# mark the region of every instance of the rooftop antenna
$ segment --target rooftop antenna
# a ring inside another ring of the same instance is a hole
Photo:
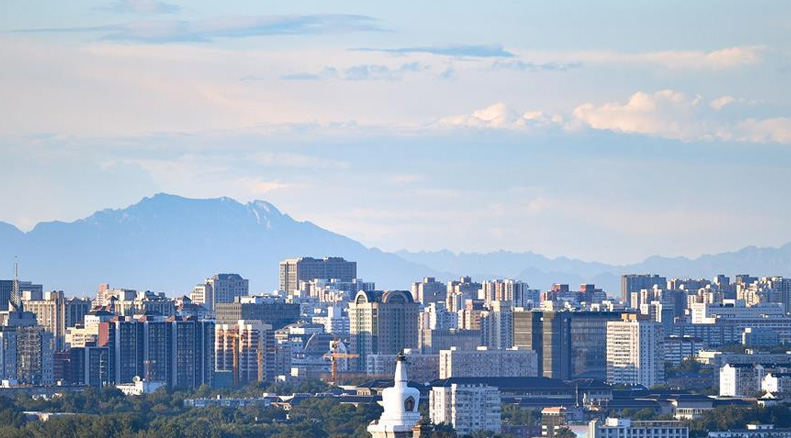
[[[18,274],[18,259],[15,255],[14,270],[14,276],[12,290],[11,299],[10,301],[14,311],[15,310],[21,312],[22,310],[22,302],[20,293],[20,289]]]

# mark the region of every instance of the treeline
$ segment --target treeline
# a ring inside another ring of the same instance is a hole
[[[0,437],[7,438],[251,438],[260,437],[283,438],[314,438],[369,437],[365,429],[369,422],[381,415],[381,407],[375,404],[363,404],[357,407],[329,399],[308,399],[287,412],[277,407],[248,406],[241,408],[211,407],[205,408],[187,408],[183,403],[186,394],[161,392],[137,397],[126,397],[118,390],[110,389],[99,392],[91,389],[81,393],[67,392],[61,396],[48,400],[34,400],[27,396],[20,396],[15,399],[0,397]],[[52,417],[47,421],[26,421],[23,411],[71,413],[76,415]]]

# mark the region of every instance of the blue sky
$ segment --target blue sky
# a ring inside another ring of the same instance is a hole
[[[232,196],[240,200],[267,199],[289,214],[384,249],[477,251],[522,250],[616,263],[634,262],[652,254],[694,256],[752,245],[775,246],[791,241],[791,3],[786,1],[564,2],[249,2],[69,1],[5,0],[0,8],[0,162],[5,163],[0,219],[26,230],[43,220],[76,220],[104,207],[121,208],[159,191],[194,197]]]

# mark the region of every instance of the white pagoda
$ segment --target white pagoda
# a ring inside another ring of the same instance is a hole
[[[400,353],[397,358],[394,386],[385,389],[382,394],[382,404],[384,411],[379,419],[371,422],[367,429],[373,438],[412,438],[430,436],[430,427],[420,425],[421,416],[418,410],[420,394],[418,390],[408,386],[406,363],[404,356]]]

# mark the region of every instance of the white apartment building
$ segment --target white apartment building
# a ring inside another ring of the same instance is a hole
[[[761,385],[762,391],[774,394],[787,394],[791,393],[791,373],[773,371],[766,374],[763,379]]]
[[[661,324],[654,322],[639,319],[638,315],[624,313],[622,321],[607,321],[607,345],[606,349],[607,365],[607,382],[613,384],[642,385],[648,388],[664,382],[664,359],[663,332]]]
[[[441,350],[439,354],[439,378],[444,379],[456,377],[533,377],[537,376],[537,356],[535,351],[520,347],[503,350],[491,350],[486,347],[479,347],[475,350],[461,350],[453,347],[448,350]]]
[[[469,434],[478,431],[491,431],[497,433],[501,432],[501,400],[500,393],[497,388],[481,384],[461,384],[453,383],[447,386],[433,387],[430,396],[430,418],[434,424],[446,423],[452,425],[459,436]]]
[[[720,368],[720,382],[719,395],[730,397],[753,397],[762,390],[762,382],[766,374],[770,372],[771,365],[757,364],[748,363],[750,364],[726,364]]]
[[[626,418],[607,418],[604,423],[598,420],[589,421],[587,438],[688,438],[689,434],[689,427],[683,427],[680,422],[674,421],[632,421]]]
[[[768,319],[785,317],[785,311],[782,303],[759,303],[749,306],[742,300],[725,299],[722,304],[694,303],[690,304],[693,324],[712,324],[716,323],[717,319],[732,320],[751,320],[763,318]]]

